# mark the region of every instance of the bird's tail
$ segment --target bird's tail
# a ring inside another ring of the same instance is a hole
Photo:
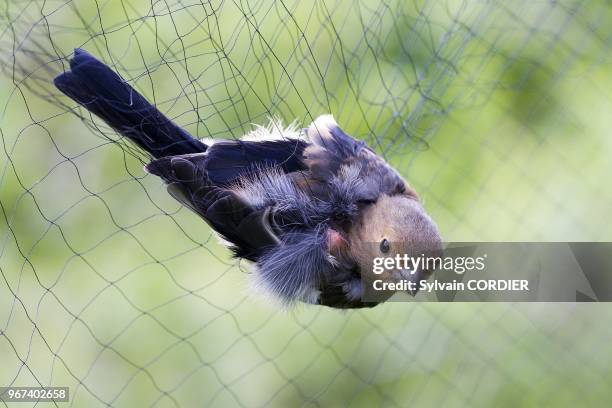
[[[65,94],[102,119],[120,134],[128,138],[141,148],[156,158],[185,154],[205,152],[207,146],[196,139],[165,116],[109,67],[82,49],[75,49],[74,56],[70,61],[71,70],[63,73],[56,77],[54,81],[56,87]]]

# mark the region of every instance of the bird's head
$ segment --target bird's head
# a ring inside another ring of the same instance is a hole
[[[396,260],[398,255],[405,261],[405,254],[410,257],[428,256],[433,257],[440,256],[442,249],[441,239],[437,226],[427,214],[417,198],[405,195],[383,195],[374,203],[369,205],[362,210],[359,219],[348,232],[348,248],[349,256],[354,259],[360,270],[361,278],[364,284],[369,285],[375,280],[381,280],[385,282],[396,282],[403,280],[415,282],[416,286],[430,275],[432,271],[422,267],[413,268],[404,264],[397,267],[386,268],[380,273],[374,273],[374,258],[392,258]],[[414,295],[416,291],[408,291]]]

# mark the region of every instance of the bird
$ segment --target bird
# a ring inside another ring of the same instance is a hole
[[[393,257],[399,254],[441,254],[441,237],[437,225],[428,214],[416,192],[401,175],[364,142],[345,133],[331,114],[320,115],[307,127],[299,129],[294,124],[284,128],[278,120],[259,126],[241,138],[215,139],[198,139],[169,119],[110,67],[86,51],[77,48],[69,62],[70,68],[56,76],[53,82],[58,89],[149,155],[152,160],[144,167],[147,172],[162,179],[172,197],[199,216],[215,231],[236,257],[248,260],[253,264],[253,285],[286,306],[302,303],[345,309],[373,307],[389,299],[394,292],[374,293],[370,290],[373,281],[395,282],[404,279],[418,283],[428,278],[432,270],[408,268],[386,270],[379,274],[372,274],[372,259],[379,257]]]

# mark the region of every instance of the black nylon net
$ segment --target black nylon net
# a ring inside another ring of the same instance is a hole
[[[249,264],[233,260],[204,223],[169,197],[159,180],[142,171],[147,158],[104,124],[54,89],[51,78],[64,70],[74,47],[83,47],[108,64],[177,123],[199,137],[236,138],[274,117],[306,127],[316,116],[330,112],[347,132],[365,141],[403,174],[420,194],[447,241],[603,241],[611,239],[612,192],[604,175],[610,174],[610,140],[612,11],[605,1],[350,1],[110,1],[0,1],[0,136],[0,386],[70,386],[70,406],[275,406],[316,405],[463,406],[520,403],[527,405],[597,405],[610,398],[610,308],[595,305],[537,304],[386,303],[370,310],[343,312],[305,305],[286,312],[249,290]]]

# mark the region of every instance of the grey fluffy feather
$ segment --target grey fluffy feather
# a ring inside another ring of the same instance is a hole
[[[313,294],[326,282],[343,281],[347,278],[336,270],[336,259],[327,253],[326,223],[335,218],[352,218],[356,216],[358,209],[355,203],[361,192],[363,185],[359,179],[359,168],[354,166],[339,172],[329,182],[330,199],[325,201],[306,194],[295,186],[287,176],[274,167],[265,169],[261,168],[251,174],[241,177],[232,190],[256,209],[273,208],[274,219],[282,219],[283,227],[279,229],[279,244],[269,249],[256,263],[255,286],[269,292],[287,304],[296,301],[312,302],[314,298]]]

